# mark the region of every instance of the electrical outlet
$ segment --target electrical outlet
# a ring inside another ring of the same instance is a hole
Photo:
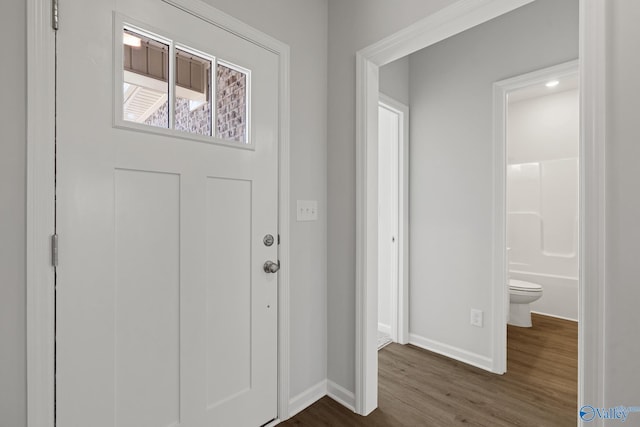
[[[297,200],[297,221],[316,221],[318,218],[318,214],[317,201],[311,201]]]
[[[471,309],[470,318],[470,323],[472,326],[483,327],[483,311],[478,309]]]

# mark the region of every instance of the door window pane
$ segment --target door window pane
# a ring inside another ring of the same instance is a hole
[[[211,86],[211,73],[212,61],[180,49],[176,49],[175,78],[176,87],[175,124],[175,129],[195,134],[212,136]]]
[[[154,39],[127,29],[123,33],[123,120],[165,128],[169,128],[168,101],[169,88],[168,84],[169,66],[168,58],[169,46]]]
[[[216,121],[217,131],[216,136],[222,139],[246,143],[247,141],[247,120],[248,104],[247,95],[248,77],[247,73],[243,72],[224,64],[218,63],[217,68],[216,88],[217,96],[217,104]]]
[[[175,42],[161,35],[124,23],[122,29],[123,68],[122,91],[123,96],[122,111],[116,114],[127,122],[174,130],[202,137],[215,137],[226,141],[251,144],[250,104],[251,93],[251,71],[208,53]]]

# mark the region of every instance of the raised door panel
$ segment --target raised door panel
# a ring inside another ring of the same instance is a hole
[[[115,251],[116,255],[115,312],[115,417],[117,426],[151,426],[166,427],[180,425],[180,179],[179,175],[143,171],[115,170]]]

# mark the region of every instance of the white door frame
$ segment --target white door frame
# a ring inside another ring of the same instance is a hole
[[[356,321],[355,400],[357,413],[367,415],[377,407],[378,370],[376,344],[377,314],[377,117],[378,76],[379,67],[529,3],[534,0],[462,0],[358,52],[356,76]],[[580,0],[580,45],[579,49],[581,82],[581,136],[580,140],[581,224],[580,282],[582,286],[579,323],[579,407],[586,404],[601,408],[604,404],[604,250],[605,150],[605,58],[606,0]]]
[[[397,115],[400,123],[399,130],[398,153],[398,235],[398,264],[397,287],[394,291],[395,298],[391,302],[391,339],[401,344],[407,344],[409,340],[409,107],[386,95],[380,93],[378,104]]]
[[[52,0],[27,0],[27,227],[27,415],[29,427],[54,427],[55,373],[55,312],[54,271],[51,261],[51,237],[54,233],[55,161],[55,33],[52,28]],[[278,418],[272,425],[289,417],[289,394],[290,261],[290,50],[289,46],[198,0],[162,0],[181,9],[203,17],[213,24],[249,40],[279,56],[279,153],[278,224],[280,239],[278,254],[281,266],[278,276]],[[60,23],[64,26],[64,15]]]
[[[507,245],[506,236],[506,172],[507,160],[506,156],[507,146],[507,97],[510,92],[534,85],[542,84],[550,80],[579,74],[579,60],[574,60],[497,82],[493,84],[494,110],[493,114],[494,126],[493,137],[494,166],[494,200],[493,229],[494,233],[493,258],[493,288],[492,319],[504,319],[503,323],[499,321],[493,322],[493,355],[492,372],[502,374],[507,371],[507,317],[509,306],[508,301],[507,272],[508,268],[506,250]],[[582,294],[582,286],[579,280],[579,294]],[[579,214],[579,223],[582,222],[582,210]],[[580,241],[580,247],[584,242]]]

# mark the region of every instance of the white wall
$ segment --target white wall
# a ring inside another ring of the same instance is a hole
[[[637,366],[640,353],[640,342],[637,338],[640,321],[640,311],[638,305],[640,301],[640,263],[637,258],[640,253],[640,194],[638,190],[640,171],[638,164],[640,157],[640,129],[638,119],[640,108],[640,83],[637,76],[640,65],[637,43],[640,38],[640,27],[637,22],[640,15],[640,2],[631,2],[627,0],[609,0],[608,4],[607,29],[607,76],[606,185],[606,252],[605,381],[606,405],[616,405],[620,402],[640,402],[640,371]],[[639,423],[640,414],[630,414],[632,422]]]
[[[492,84],[497,81],[574,59],[578,53],[578,0],[538,0],[533,3],[422,50],[410,56],[411,129],[410,144],[410,327],[411,341],[488,368],[492,360],[491,310],[492,304],[493,181]],[[470,326],[470,308],[483,310],[485,317],[484,328]]]
[[[579,92],[576,88],[551,94],[508,103],[507,150],[508,164],[524,163],[567,158],[577,158],[579,154]]]
[[[328,6],[326,0],[207,0],[211,4],[291,46],[291,198],[293,202],[291,229],[291,398],[326,379],[326,249],[327,229],[326,192],[327,170],[327,80]],[[12,59],[10,68],[6,63],[0,68],[3,84],[2,109],[0,114],[2,138],[0,146],[0,210],[0,399],[0,427],[26,427],[25,314],[25,202],[26,138],[25,134],[26,56],[26,13],[24,0],[6,0],[0,15],[0,29],[3,39],[13,41],[5,46],[5,53]],[[318,200],[319,218],[317,222],[295,223],[295,199]],[[64,27],[64,10],[60,22]]]
[[[509,103],[507,113],[507,245],[510,249],[510,278],[532,281],[543,286],[543,297],[532,304],[533,311],[554,316],[578,320],[579,293],[578,280],[579,244],[579,94],[577,88]]]
[[[25,227],[26,173],[26,39],[26,6],[23,0],[3,1],[0,17],[0,35],[3,40],[12,40],[5,44],[6,58],[0,68],[0,78],[2,82],[2,94],[0,100],[0,285],[0,426],[26,426],[26,311],[25,264],[26,231]]]

